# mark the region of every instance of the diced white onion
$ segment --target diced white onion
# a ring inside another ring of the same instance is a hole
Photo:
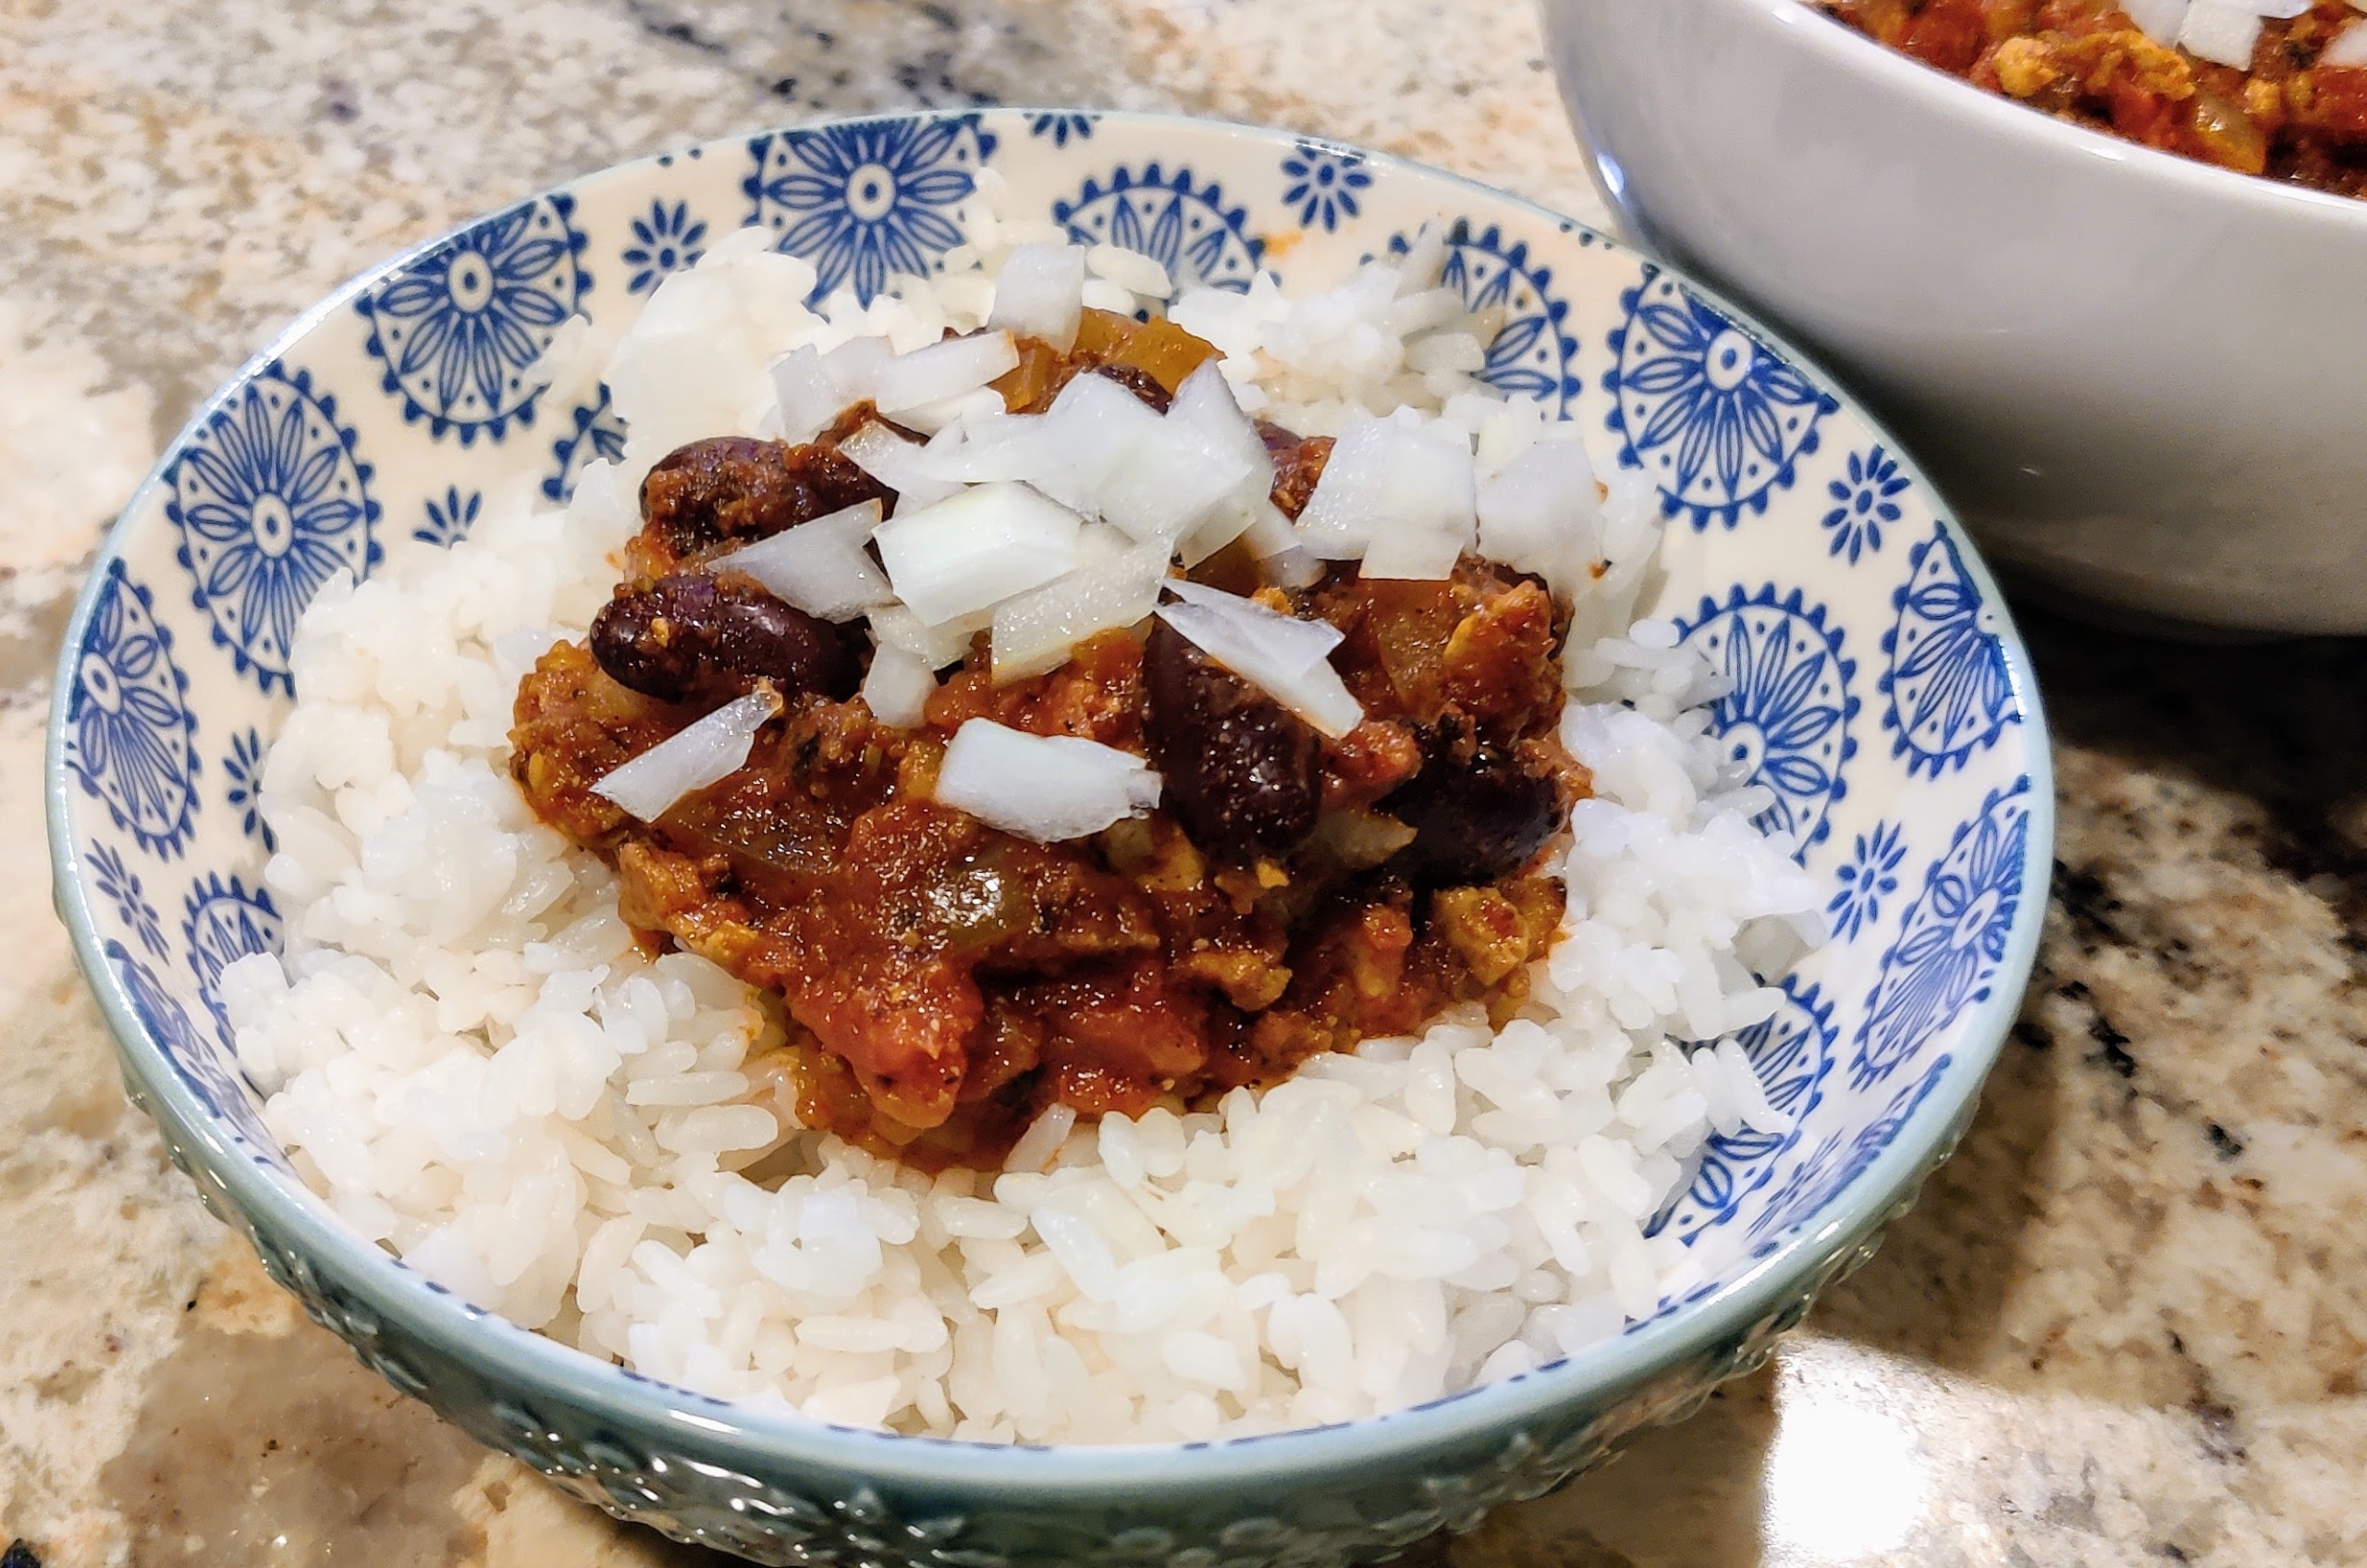
[[[895,595],[887,577],[863,546],[881,521],[881,504],[874,499],[803,523],[713,559],[708,569],[742,572],[804,613],[833,621],[843,621],[893,600]]]
[[[1556,596],[1567,605],[1576,597],[1600,545],[1600,494],[1588,457],[1577,442],[1557,440],[1531,445],[1478,489],[1478,548],[1488,558],[1543,577]]]
[[[1367,417],[1354,420],[1334,444],[1324,471],[1297,523],[1301,541],[1317,556],[1332,559],[1363,559],[1366,576],[1442,577],[1453,569],[1454,557],[1471,542],[1476,514],[1475,472],[1469,447],[1447,432]]]
[[[932,628],[903,605],[894,604],[873,610],[867,619],[875,639],[884,647],[892,647],[913,655],[934,672],[959,662],[969,655],[975,634],[990,625],[990,615],[976,613]]]
[[[2121,0],[2121,7],[2137,26],[2155,43],[2166,46],[2175,45],[2188,9],[2189,0]]]
[[[970,487],[928,507],[901,511],[877,530],[874,537],[898,597],[928,625],[942,625],[1063,575],[1077,566],[1079,515],[1022,484],[996,483]]]
[[[923,447],[877,422],[870,422],[840,445],[840,451],[884,485],[897,493],[901,509],[924,508],[954,495],[962,486],[933,477],[922,464]]]
[[[685,796],[718,782],[744,766],[756,733],[782,709],[779,693],[767,687],[727,704],[597,780],[592,790],[643,822],[655,822]]]
[[[892,359],[877,370],[873,398],[882,412],[890,413],[958,398],[986,386],[1017,367],[1020,360],[1011,333],[995,331],[943,340]]]
[[[1123,386],[1105,376],[1086,373],[1073,377],[1056,398],[1042,424],[1045,470],[1030,480],[1036,487],[1080,512],[1098,513],[1101,485],[1112,476],[1136,443],[1159,428],[1161,417]]]
[[[1342,633],[1329,623],[1284,616],[1251,600],[1179,579],[1166,584],[1184,602],[1160,606],[1159,616],[1218,663],[1257,687],[1329,738],[1343,737],[1362,720],[1363,712],[1329,660],[1330,652],[1342,641]]]
[[[1063,244],[1029,243],[1014,247],[1006,257],[995,280],[993,306],[987,325],[1038,338],[1063,353],[1073,348],[1080,321],[1086,261],[1083,248]]]
[[[874,337],[854,337],[824,354],[808,346],[794,350],[775,362],[770,370],[779,402],[782,437],[795,445],[810,440],[847,408],[873,397],[876,375],[892,356],[887,340]]]
[[[987,825],[1043,844],[1086,837],[1122,819],[1147,815],[1159,802],[1162,780],[1137,756],[1083,738],[1036,736],[980,718],[967,720],[948,745],[937,777],[936,800],[968,813]]]
[[[2262,25],[2261,15],[2249,4],[2233,3],[2229,0],[2192,0],[2178,32],[2177,44],[2196,56],[2237,68],[2249,68]]]
[[[1107,243],[1092,247],[1086,256],[1087,265],[1095,276],[1108,280],[1137,296],[1164,300],[1173,294],[1173,286],[1165,266],[1151,256]]]
[[[1086,280],[1081,291],[1082,302],[1085,307],[1122,315],[1132,315],[1137,308],[1134,296],[1122,287],[1108,279],[1096,276]]]
[[[1170,558],[1162,545],[1139,545],[1115,558],[1085,566],[1035,590],[1006,599],[994,609],[992,634],[992,676],[999,684],[1044,673],[1066,662],[1076,644],[1104,631],[1134,625],[1153,613]]]
[[[915,729],[923,722],[926,700],[937,689],[934,668],[922,658],[903,649],[882,643],[876,650],[860,693],[878,721],[899,729]]]
[[[1253,421],[1241,409],[1217,359],[1202,362],[1180,386],[1166,418],[1197,429],[1243,465],[1245,472],[1233,487],[1185,537],[1181,553],[1186,566],[1193,566],[1248,533],[1264,528],[1250,548],[1260,559],[1297,543],[1287,521],[1270,502],[1274,470],[1271,457]]]
[[[1098,513],[1139,541],[1171,545],[1206,521],[1254,478],[1254,472],[1240,453],[1193,423],[1170,416],[1153,418],[1121,452],[1094,491]]]
[[[2324,67],[2367,67],[2367,22],[2355,22],[2345,28],[2319,55],[2317,64]]]

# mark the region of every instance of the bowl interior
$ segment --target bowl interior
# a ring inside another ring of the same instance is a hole
[[[529,484],[557,503],[590,460],[619,452],[622,429],[605,399],[556,405],[529,386],[524,371],[569,315],[627,322],[662,281],[741,225],[764,225],[817,266],[822,287],[874,290],[959,242],[956,214],[986,167],[1008,182],[1004,208],[1157,256],[1180,281],[1240,287],[1262,266],[1304,288],[1441,219],[1453,227],[1446,283],[1504,315],[1484,374],[1581,422],[1596,462],[1649,472],[1670,520],[1658,609],[1733,680],[1714,729],[1776,798],[1770,820],[1800,836],[1802,861],[1826,889],[1833,941],[1784,981],[1782,1011],[1742,1040],[1788,1132],[1719,1138],[1662,1223],[1694,1246],[1703,1280],[1630,1340],[1746,1276],[1852,1203],[1870,1215],[1896,1196],[1967,1110],[2011,1013],[2033,949],[2051,821],[2044,739],[2021,649],[1992,583],[1929,485],[1882,432],[1793,352],[1678,276],[1565,219],[1430,170],[1278,133],[1183,121],[1008,110],[847,122],[714,144],[583,178],[398,260],[318,306],[202,410],[127,511],[90,585],[61,665],[51,784],[61,905],[120,1032],[130,1076],[234,1172],[244,1201],[318,1210],[267,1133],[237,1064],[215,986],[227,963],[281,940],[281,913],[261,877],[272,841],[255,806],[264,757],[292,695],[288,644],[301,606],[338,569],[366,575],[392,539],[456,540],[497,486]],[[459,1320],[463,1309],[386,1259],[377,1275],[414,1310]]]

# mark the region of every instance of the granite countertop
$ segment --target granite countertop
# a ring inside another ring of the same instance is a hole
[[[299,309],[379,256],[557,178],[687,141],[824,113],[998,99],[1159,108],[1280,124],[1417,155],[1585,216],[1600,216],[1521,0],[525,0],[519,2],[29,0],[0,16],[0,1535],[55,1568],[131,1563],[647,1564],[698,1556],[608,1522],[401,1401],[300,1316],[202,1210],[121,1093],[105,1035],[49,908],[39,779],[49,668],[73,592],[101,531],[195,401]],[[2060,857],[2037,980],[1968,1139],[1871,1265],[1834,1292],[1764,1373],[1726,1387],[1698,1419],[1643,1438],[1617,1465],[1417,1556],[1477,1565],[2367,1562],[2367,644],[2162,648],[2034,616],[2029,623],[2060,741]]]

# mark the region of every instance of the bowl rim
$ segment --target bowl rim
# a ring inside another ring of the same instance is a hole
[[[2049,732],[2029,652],[1992,574],[1950,508],[1935,506],[1975,583],[1996,611],[2001,647],[2017,703],[2030,799],[2021,898],[2001,962],[1946,1068],[1881,1152],[1818,1210],[1761,1243],[1764,1252],[1719,1287],[1650,1321],[1530,1373],[1380,1415],[1267,1435],[1184,1443],[1003,1444],[888,1433],[734,1404],[648,1378],[463,1302],[348,1228],[315,1194],[295,1191],[240,1151],[164,1056],[110,962],[71,851],[75,797],[63,747],[78,651],[128,529],[159,489],[175,454],[253,376],[365,290],[481,221],[481,214],[360,272],[300,314],[198,405],[108,530],[63,636],[50,706],[44,780],[55,902],[127,1072],[242,1215],[364,1292],[371,1309],[500,1391],[571,1406],[622,1432],[668,1431],[776,1478],[809,1466],[861,1472],[867,1480],[953,1493],[992,1493],[1003,1507],[1107,1499],[1118,1488],[1141,1496],[1233,1483],[1269,1490],[1361,1464],[1410,1460],[1449,1447],[1488,1441],[1592,1400],[1606,1401],[1736,1339],[1797,1299],[1801,1285],[1883,1220],[1940,1158],[1970,1114],[2018,1008],[2037,955],[2052,861],[2055,805]],[[1336,149],[1404,178],[1503,204],[1670,274],[1807,374],[1897,453],[1887,431],[1824,366],[1716,289],[1635,248],[1532,201],[1408,158],[1283,129],[1185,116],[1000,104],[836,117],[701,141],[591,170],[546,189],[555,191],[705,148],[744,150],[753,136],[830,126],[1070,113],[1175,134]],[[1924,472],[1902,451],[1902,469],[1940,501]]]
[[[2367,197],[2345,196],[2231,169],[2145,145],[2063,119],[1975,85],[1862,34],[1808,0],[1709,0],[1712,3],[1757,14],[1824,59],[1922,100],[1932,111],[1976,132],[2014,137],[2059,164],[2115,163],[2201,201],[2228,201],[2249,208],[2262,219],[2367,231]]]

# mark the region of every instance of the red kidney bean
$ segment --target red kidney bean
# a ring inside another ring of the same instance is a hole
[[[1484,745],[1468,748],[1428,744],[1422,770],[1381,802],[1379,808],[1416,830],[1416,839],[1390,864],[1413,880],[1430,887],[1490,882],[1519,870],[1555,832],[1560,814],[1558,790],[1552,777],[1526,769],[1511,753]]]
[[[644,480],[639,499],[644,523],[678,559],[725,543],[753,541],[869,499],[891,503],[894,495],[832,446],[817,443],[799,446],[742,437],[717,437],[686,444],[661,459]]]
[[[683,572],[641,585],[622,584],[594,620],[589,640],[594,657],[610,677],[633,691],[667,702],[720,702],[749,692],[762,680],[770,680],[788,698],[813,692],[839,699],[852,694],[858,678],[855,663],[837,628],[806,615],[742,575]]]
[[[1215,662],[1163,621],[1155,621],[1144,651],[1149,752],[1164,780],[1164,801],[1196,846],[1220,858],[1239,860],[1284,854],[1314,830],[1320,802],[1320,739],[1309,726]]]

